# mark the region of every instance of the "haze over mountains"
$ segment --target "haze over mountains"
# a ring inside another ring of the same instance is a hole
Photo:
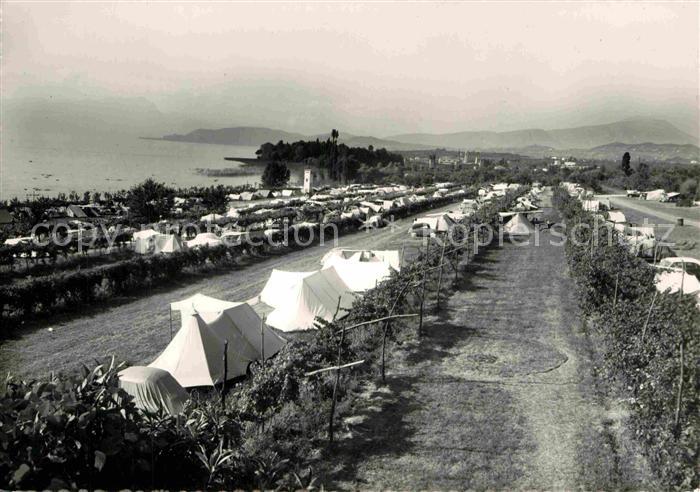
[[[340,141],[349,146],[365,146],[384,147],[390,150],[416,150],[434,148],[480,150],[501,150],[539,157],[558,153],[572,153],[576,156],[601,159],[614,158],[631,149],[640,157],[658,160],[680,159],[685,160],[698,159],[697,140],[663,120],[651,119],[631,119],[607,124],[553,130],[533,129],[505,132],[472,131],[446,134],[402,134],[383,138],[355,136],[340,131]],[[259,127],[236,127],[220,129],[199,129],[186,134],[165,135],[162,139],[175,141],[229,145],[247,145],[256,146],[266,142],[306,140],[318,138],[322,140],[328,138],[327,134],[306,136],[301,134]]]
[[[478,131],[447,134],[409,134],[395,135],[388,138],[396,141],[441,147],[487,149],[527,147],[534,145],[550,147],[557,149],[586,149],[615,142],[632,143],[643,143],[647,142],[685,145],[698,143],[693,137],[683,132],[664,120],[646,119],[639,118],[620,121],[614,123],[553,130],[533,129],[505,132],[482,132]]]

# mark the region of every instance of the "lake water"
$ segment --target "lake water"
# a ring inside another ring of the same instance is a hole
[[[73,190],[81,194],[85,191],[112,191],[127,189],[149,177],[172,186],[180,187],[213,185],[217,184],[236,185],[259,182],[259,175],[231,177],[206,177],[196,173],[195,168],[230,168],[239,166],[237,162],[225,161],[223,157],[254,157],[257,147],[212,145],[152,140],[116,136],[99,142],[92,141],[86,142],[67,141],[59,138],[50,139],[43,137],[33,142],[3,139],[0,149],[0,199],[6,200],[16,196],[23,200],[28,194],[54,196],[61,192],[68,193]]]

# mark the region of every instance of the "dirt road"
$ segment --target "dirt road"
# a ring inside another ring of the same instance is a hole
[[[17,331],[16,338],[3,341],[0,347],[0,373],[10,372],[23,376],[38,376],[75,367],[84,362],[90,363],[95,357],[114,356],[137,364],[150,362],[169,342],[169,303],[186,298],[199,292],[222,299],[233,301],[244,301],[258,294],[274,268],[293,271],[310,271],[320,268],[320,257],[335,246],[331,240],[323,246],[314,246],[275,257],[226,273],[191,276],[176,284],[154,290],[150,293],[141,292],[132,298],[117,299],[111,306],[84,309],[79,316],[57,316],[34,327]],[[400,249],[404,241],[409,241],[407,231],[414,218],[410,217],[396,222],[395,226],[369,232],[361,232],[341,237],[337,245],[348,248]],[[450,205],[437,210],[449,210],[457,205]],[[175,319],[172,323],[177,330],[179,320]]]
[[[700,228],[700,211],[697,207],[688,208],[676,207],[672,204],[655,202],[648,202],[641,200],[618,195],[597,195],[595,199],[604,198],[609,198],[612,204],[622,209],[629,209],[634,210],[646,216],[660,219],[674,225],[678,217],[683,217],[685,225]]]
[[[387,384],[366,388],[363,402],[345,422],[350,431],[338,445],[338,454],[322,473],[323,483],[330,489],[510,489],[639,488],[649,484],[645,467],[627,438],[623,413],[599,394],[594,383],[589,339],[584,335],[565,261],[563,248],[548,244],[549,234],[544,233],[540,247],[507,245],[490,250],[472,264],[471,271],[452,294],[442,311],[428,320],[426,335],[413,345],[404,344],[391,361]]]

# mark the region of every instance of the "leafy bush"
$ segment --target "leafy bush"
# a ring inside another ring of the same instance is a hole
[[[601,228],[596,233],[594,217],[582,209],[581,204],[561,190],[557,190],[554,200],[569,228],[583,222],[591,228],[581,233],[578,246],[571,240],[567,241],[567,255],[571,272],[576,282],[579,302],[583,312],[591,317],[598,333],[604,342],[601,348],[604,364],[600,375],[607,383],[610,391],[621,391],[629,400],[632,413],[630,423],[655,469],[666,484],[683,489],[697,487],[699,483],[697,462],[700,445],[700,395],[698,391],[698,361],[700,357],[700,317],[694,297],[679,294],[657,293],[654,286],[654,268],[633,256],[621,244],[615,230],[609,235]],[[600,242],[590,247],[593,233]]]

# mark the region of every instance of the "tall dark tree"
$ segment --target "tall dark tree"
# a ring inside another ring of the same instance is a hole
[[[288,182],[290,178],[290,171],[285,163],[278,161],[271,161],[266,166],[262,176],[262,182],[265,187],[275,188],[285,186]]]
[[[337,141],[339,136],[339,132],[335,129],[332,129],[331,134],[330,157],[330,169],[331,179],[339,179],[338,156],[338,146]]]
[[[626,176],[630,176],[633,172],[633,170],[630,163],[631,159],[629,152],[625,152],[622,158],[621,164],[621,168],[623,172]]]
[[[173,190],[167,187],[162,183],[156,182],[149,177],[146,181],[131,188],[128,192],[126,202],[131,214],[135,217],[142,218],[149,222],[153,222],[159,219],[162,215],[166,215],[172,206],[173,202]]]

